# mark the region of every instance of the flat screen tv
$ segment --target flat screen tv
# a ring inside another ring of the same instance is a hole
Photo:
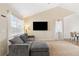
[[[33,30],[34,30],[38,31],[36,30],[43,31],[41,30],[45,31],[48,30],[48,22],[44,21],[45,22],[41,21],[43,22],[33,22]]]

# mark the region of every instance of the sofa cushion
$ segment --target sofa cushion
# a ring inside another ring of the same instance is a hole
[[[28,40],[28,36],[26,32],[25,34],[20,35],[20,37],[24,42],[25,44]]]
[[[49,50],[48,44],[47,46],[47,43],[43,42],[42,42],[33,42],[32,46],[31,47],[31,51],[44,51],[42,52],[47,51]]]
[[[14,39],[8,40],[13,44],[23,44],[24,43],[22,39],[21,40],[19,36],[17,36],[13,38]]]

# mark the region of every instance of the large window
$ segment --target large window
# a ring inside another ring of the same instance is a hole
[[[23,30],[24,26],[24,24],[23,20],[20,19],[15,16],[11,15],[10,22],[9,33],[9,37],[12,37],[16,35],[21,34],[24,32],[24,28]]]
[[[62,21],[56,21],[55,32],[62,32]]]
[[[62,20],[58,20],[57,22],[56,20],[55,27],[55,36],[57,40],[59,40],[63,39],[63,25]]]

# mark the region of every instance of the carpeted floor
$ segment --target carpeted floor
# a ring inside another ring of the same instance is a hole
[[[50,56],[79,56],[79,46],[76,45],[66,41],[48,41],[47,43],[49,47]]]

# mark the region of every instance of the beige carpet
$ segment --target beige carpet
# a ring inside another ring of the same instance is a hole
[[[50,56],[79,56],[79,46],[77,46],[69,42],[65,41],[50,41],[46,43],[49,45],[49,50]]]

